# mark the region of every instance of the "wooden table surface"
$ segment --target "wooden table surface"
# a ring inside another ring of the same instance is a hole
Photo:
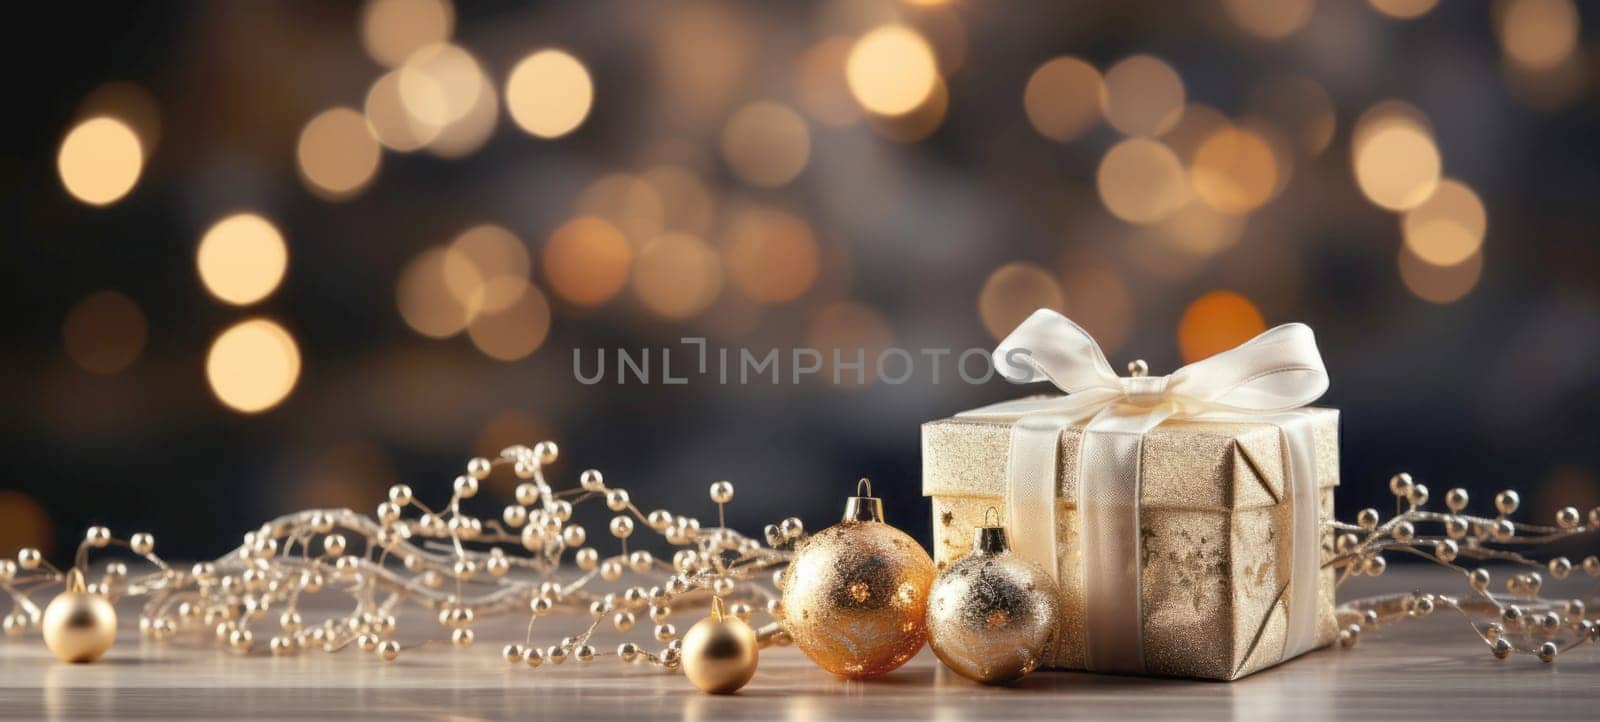
[[[1600,719],[1600,648],[1587,644],[1549,666],[1527,656],[1495,661],[1457,617],[1439,616],[1368,631],[1355,650],[1327,649],[1234,683],[1137,678],[1040,671],[1010,688],[981,687],[949,672],[926,650],[901,670],[871,682],[845,682],[818,670],[793,647],[763,650],[759,674],[740,695],[720,697],[699,694],[680,676],[605,658],[588,665],[508,666],[497,654],[510,630],[479,625],[480,644],[464,651],[440,645],[409,651],[391,665],[352,650],[332,655],[315,651],[281,659],[259,652],[245,657],[196,643],[141,643],[135,635],[125,636],[101,664],[67,665],[55,663],[36,636],[0,640],[0,719],[222,719],[296,720],[377,718],[387,720],[564,719],[773,719],[796,720],[869,719],[1342,719],[1471,720]],[[1411,570],[1380,580],[1386,589],[1405,588],[1419,573]],[[1439,592],[1452,582],[1434,574],[1427,586]]]

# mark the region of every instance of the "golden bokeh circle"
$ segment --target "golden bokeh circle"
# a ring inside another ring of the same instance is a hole
[[[1098,70],[1082,59],[1069,56],[1060,56],[1052,59],[1039,66],[1030,77],[1025,87],[1023,101],[1024,109],[1030,123],[1038,133],[1053,140],[1066,141],[1079,137],[1093,126],[1101,118],[1101,108],[1105,101],[1105,84]]]
[[[1223,8],[1235,23],[1249,34],[1265,39],[1276,40],[1288,37],[1307,25],[1315,8],[1315,0],[1222,0]]]
[[[1405,210],[1416,206],[1432,195],[1440,180],[1442,160],[1430,135],[1416,125],[1406,122],[1392,122],[1375,129],[1359,138],[1353,147],[1355,176],[1359,187],[1370,201],[1388,210]]]
[[[481,224],[463,231],[449,244],[448,253],[465,260],[473,266],[475,273],[446,274],[446,286],[463,308],[475,308],[484,312],[499,312],[516,303],[527,288],[532,265],[528,249],[521,239],[505,228],[494,224]]]
[[[467,329],[470,340],[485,355],[500,361],[514,361],[528,356],[541,346],[548,334],[551,321],[550,306],[542,293],[532,287],[524,287],[511,304],[495,310],[485,310],[472,319]],[[500,282],[513,277],[501,277]],[[493,280],[488,286],[496,285]]]
[[[1183,165],[1175,153],[1159,141],[1141,138],[1124,140],[1112,147],[1101,160],[1097,172],[1096,181],[1099,195],[1107,210],[1117,217],[1130,223],[1143,224],[1157,222],[1181,208],[1189,199],[1189,185]]]
[[[1460,300],[1473,290],[1481,279],[1484,263],[1484,259],[1481,250],[1460,263],[1452,266],[1440,266],[1429,263],[1417,257],[1407,245],[1402,245],[1398,260],[1399,275],[1406,288],[1419,298],[1434,304],[1447,304]]]
[[[1183,82],[1175,70],[1163,60],[1150,55],[1141,54],[1128,57],[1113,65],[1104,75],[1105,92],[1102,110],[1108,122],[1119,131],[1130,136],[1153,136],[1162,134],[1176,125],[1182,117],[1186,95]]]
[[[545,49],[536,52],[519,61],[507,79],[505,88],[506,106],[514,122],[525,131],[540,138],[552,139],[569,134],[580,126],[589,114],[594,101],[594,86],[590,74],[582,62],[565,50]]]
[[[240,322],[222,332],[212,343],[206,359],[206,377],[215,396],[224,404],[234,410],[245,413],[259,413],[277,406],[293,389],[301,372],[301,358],[298,347],[292,336],[280,324],[268,319],[256,318]]]
[[[1197,196],[1219,212],[1236,215],[1253,211],[1270,199],[1277,185],[1279,172],[1272,150],[1261,136],[1246,128],[1230,125],[1214,132],[1195,150],[1190,171],[1190,182]]]
[[[938,63],[931,47],[921,34],[909,27],[901,25],[886,25],[871,30],[856,41],[847,57],[845,67],[847,84],[859,104],[871,113],[892,116],[907,113],[919,107],[934,89],[938,75]]]
[[[278,287],[286,272],[288,261],[288,248],[281,233],[269,220],[255,213],[245,212],[228,216],[214,223],[203,235],[196,250],[196,267],[203,285],[217,299],[236,306],[248,305],[264,299]]]
[[[649,241],[641,247],[632,272],[632,287],[640,302],[655,315],[670,319],[682,319],[696,316],[712,304],[721,292],[723,283],[721,258],[710,244],[696,236],[681,232],[669,232]]]
[[[323,112],[309,120],[299,136],[296,153],[297,167],[302,178],[313,192],[327,200],[343,200],[354,196],[366,187],[376,175],[383,151],[369,126],[365,116],[352,108],[336,107]]]
[[[1517,65],[1530,70],[1549,70],[1558,67],[1576,51],[1580,40],[1578,10],[1572,0],[1509,0],[1497,6],[1496,28],[1500,43],[1508,59]]]
[[[1013,262],[1001,266],[989,274],[980,291],[977,304],[979,317],[985,328],[994,339],[1002,339],[1038,308],[1046,308],[1064,311],[1064,299],[1061,287],[1053,274],[1038,265],[1024,262]]]
[[[384,146],[400,152],[411,152],[424,148],[440,134],[443,127],[422,121],[408,111],[404,105],[400,95],[398,71],[391,71],[380,76],[369,89],[362,108],[372,136]]]
[[[721,245],[723,264],[735,288],[750,299],[765,304],[784,303],[798,298],[812,287],[820,270],[820,250],[809,225],[799,218],[783,211],[767,208],[746,208],[737,213],[729,223]]]
[[[143,148],[139,136],[122,120],[105,116],[98,116],[84,120],[73,127],[63,139],[57,157],[57,170],[63,185],[72,196],[82,202],[98,206],[108,205],[124,197],[137,183],[145,161]]]
[[[1233,348],[1267,330],[1261,313],[1251,301],[1236,292],[1225,290],[1216,290],[1200,296],[1187,307],[1180,321],[1178,332],[1180,352],[1185,363],[1192,363]]]
[[[91,294],[74,305],[65,318],[62,331],[65,350],[69,358],[83,370],[100,375],[111,375],[121,372],[136,360],[144,348],[147,338],[147,322],[144,314],[135,301],[118,291],[106,290]]]
[[[391,67],[400,65],[413,51],[428,45],[448,40],[454,29],[454,8],[448,0],[368,0],[362,12],[361,25],[361,38],[368,55],[381,64]]]
[[[810,150],[810,134],[804,120],[787,106],[772,101],[759,101],[745,106],[736,111],[724,127],[721,139],[721,147],[724,159],[739,178],[752,185],[769,188],[778,187],[789,183],[803,171],[808,161]]]
[[[1414,19],[1427,13],[1437,5],[1438,0],[1368,0],[1373,8],[1390,17],[1397,19]]]
[[[550,234],[542,254],[544,271],[552,289],[558,296],[576,305],[591,306],[606,302],[616,295],[627,282],[633,258],[633,252],[628,240],[618,228],[609,222],[593,216],[580,216],[562,225]]]
[[[466,255],[452,252],[446,247],[434,247],[421,252],[402,270],[396,288],[396,302],[399,313],[408,326],[418,333],[431,338],[447,338],[463,331],[480,310],[483,294],[470,293],[466,299],[460,298],[452,289],[474,289],[483,287],[483,280],[476,267]]]
[[[1482,202],[1474,191],[1462,182],[1452,179],[1444,179],[1426,201],[1406,212],[1402,219],[1402,228],[1406,247],[1419,259],[1435,266],[1453,266],[1463,263],[1478,252],[1482,245],[1487,228],[1487,214]]]

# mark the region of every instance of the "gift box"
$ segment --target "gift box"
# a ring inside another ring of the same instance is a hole
[[[1336,640],[1333,571],[1322,564],[1333,556],[1333,490],[1338,483],[1338,411],[1303,406],[1319,396],[1327,383],[1307,327],[1281,326],[1240,347],[1164,377],[1117,377],[1087,334],[1054,312],[1039,312],[996,350],[996,367],[1015,381],[1050,380],[1069,393],[998,404],[922,425],[923,492],[932,499],[935,561],[941,568],[965,554],[990,508],[1006,517],[1017,551],[1054,573],[1061,596],[1061,618],[1046,667],[1232,681]]]

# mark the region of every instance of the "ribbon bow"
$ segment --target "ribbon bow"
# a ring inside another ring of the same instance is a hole
[[[1118,376],[1091,335],[1054,310],[1038,309],[1001,342],[992,355],[996,370],[1015,383],[1049,381],[1066,395],[1004,402],[958,414],[962,417],[1013,420],[1007,475],[1007,514],[1018,553],[1059,575],[1055,518],[1058,450],[1062,429],[1085,422],[1076,472],[1084,596],[1086,668],[1099,671],[1143,673],[1139,508],[1143,435],[1168,419],[1245,420],[1275,424],[1283,429],[1294,518],[1289,630],[1283,654],[1285,659],[1311,649],[1315,643],[1315,605],[1319,559],[1311,428],[1303,415],[1294,411],[1318,399],[1328,387],[1328,377],[1310,328],[1298,322],[1275,327],[1232,349],[1158,377],[1144,376],[1143,362],[1135,362],[1132,377]]]

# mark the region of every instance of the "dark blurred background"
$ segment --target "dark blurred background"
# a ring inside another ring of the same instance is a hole
[[[1203,0],[1199,2],[649,2],[518,3],[379,0],[374,2],[56,3],[35,7],[6,51],[11,85],[1,177],[7,224],[0,274],[5,290],[0,549],[35,544],[62,560],[88,523],[156,534],[161,552],[177,558],[219,555],[268,516],[315,505],[370,509],[396,480],[439,502],[468,456],[548,438],[561,444],[560,480],[597,466],[642,506],[713,516],[705,485],[725,477],[739,488],[728,520],[749,532],[792,513],[816,529],[834,520],[857,475],[873,476],[894,522],[927,539],[928,507],[919,490],[918,423],[1025,392],[998,380],[975,387],[920,363],[910,384],[834,383],[826,371],[796,384],[724,385],[692,374],[687,385],[576,381],[573,350],[676,347],[675,376],[695,361],[679,337],[704,336],[711,348],[860,350],[986,347],[1035,307],[1057,307],[1098,335],[1116,366],[1140,356],[1161,374],[1285,321],[1314,326],[1334,382],[1323,403],[1343,409],[1342,517],[1387,501],[1386,478],[1407,469],[1435,491],[1465,486],[1483,507],[1504,486],[1523,491],[1525,518],[1548,521],[1557,507],[1600,504],[1600,244],[1592,227],[1600,184],[1594,7],[1565,0]],[[507,499],[513,480],[494,476],[489,495]]]

